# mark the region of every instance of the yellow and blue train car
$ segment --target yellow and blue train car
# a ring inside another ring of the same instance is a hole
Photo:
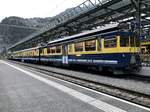
[[[144,62],[149,63],[150,61],[150,40],[148,39],[145,39],[141,40],[141,44],[140,42],[141,48],[141,56],[142,62]]]
[[[94,30],[82,33],[75,35],[62,38],[51,41],[46,46],[38,48],[33,48],[16,52],[14,58],[15,59],[22,61],[31,62],[36,62],[52,64],[64,65],[87,66],[93,66],[101,70],[106,69],[114,71],[120,71],[124,72],[131,71],[139,71],[141,67],[141,62],[139,52],[140,52],[140,48],[138,43],[136,40],[137,36],[136,38],[133,33],[128,31],[123,31],[117,28],[111,28],[107,29],[99,30]]]
[[[26,62],[34,62],[38,63],[40,59],[39,58],[39,48],[37,47],[34,48],[26,49],[18,51],[16,51],[12,53],[11,54],[10,59],[12,60]]]

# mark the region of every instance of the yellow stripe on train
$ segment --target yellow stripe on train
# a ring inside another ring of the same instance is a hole
[[[137,47],[121,47],[119,48],[104,48],[103,50],[97,51],[87,51],[77,52],[73,52],[69,53],[69,55],[73,55],[86,54],[102,54],[115,53],[135,53],[140,51],[141,50]]]

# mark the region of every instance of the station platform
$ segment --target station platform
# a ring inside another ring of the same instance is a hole
[[[111,96],[98,92],[73,84],[62,80],[51,77],[24,67],[20,65],[14,64],[4,61],[0,61],[0,112],[149,112],[150,110],[150,109],[118,98]]]
[[[141,71],[137,74],[145,76],[150,76],[150,67],[142,67]]]

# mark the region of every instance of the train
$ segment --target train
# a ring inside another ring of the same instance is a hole
[[[111,71],[114,73],[122,73],[133,72],[137,72],[141,70],[140,48],[140,47],[137,41],[135,40],[139,37],[136,37],[131,31],[122,29],[118,27],[118,25],[113,26],[109,25],[106,27],[92,30],[73,35],[64,37],[49,41],[46,45],[42,46],[39,46],[27,49],[11,52],[9,59],[17,61],[32,63],[45,63],[51,65],[66,66],[71,67],[69,66],[79,67],[81,66],[94,67],[99,70],[106,70]]]
[[[142,62],[146,63],[150,63],[150,39],[142,39],[141,42],[141,46],[140,44],[141,48],[141,58]]]

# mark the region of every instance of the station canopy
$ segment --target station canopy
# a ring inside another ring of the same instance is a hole
[[[150,35],[150,1],[148,0],[87,0],[81,4],[76,7],[70,9],[57,15],[51,19],[48,25],[33,33],[14,45],[8,48],[8,50],[15,51],[15,50],[19,50],[27,48],[35,47],[39,45],[39,43],[46,43],[51,40],[58,39],[56,38],[61,38],[82,32],[88,30],[97,29],[97,28],[105,26],[109,24],[119,23],[120,24],[129,24],[130,26],[134,26],[134,29],[140,31],[140,33],[146,35]]]

